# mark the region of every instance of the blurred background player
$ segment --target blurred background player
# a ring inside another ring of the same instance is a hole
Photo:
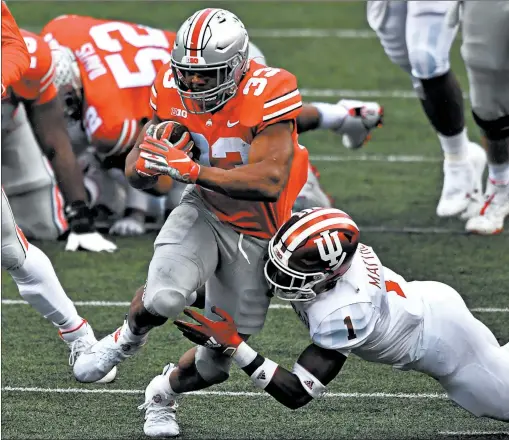
[[[21,79],[9,85],[2,100],[2,182],[15,216],[28,237],[38,239],[54,240],[69,230],[67,241],[66,250],[74,251],[80,248],[92,251],[114,251],[116,246],[102,237],[95,229],[93,212],[86,204],[87,197],[82,175],[73,152],[67,132],[62,109],[54,83],[54,67],[50,50],[46,42],[40,37],[32,33],[21,30],[30,58],[30,66]]]
[[[509,25],[509,3],[502,1],[490,2],[489,7],[482,1],[463,2],[463,22],[462,29],[463,41],[461,52],[466,65],[470,88],[470,98],[474,119],[481,130],[487,147],[489,176],[485,196],[485,203],[480,212],[466,223],[466,231],[487,235],[500,233],[503,229],[505,217],[509,216]]]
[[[33,244],[29,244],[22,231],[16,223],[10,205],[2,189],[1,212],[1,254],[2,268],[9,272],[15,282],[22,297],[44,317],[51,321],[59,330],[59,335],[68,346],[71,352],[69,360],[71,366],[81,353],[96,342],[92,328],[77,312],[72,302],[65,293],[47,256]],[[2,88],[6,90],[14,83],[18,83],[29,69],[30,57],[27,48],[16,24],[5,3],[2,0]],[[116,371],[112,370],[101,382],[109,382],[114,379]]]
[[[442,192],[436,210],[437,215],[441,217],[460,216],[464,219],[476,214],[482,205],[482,176],[486,163],[486,154],[480,146],[469,141],[465,126],[463,97],[459,84],[450,68],[449,53],[458,29],[447,26],[446,14],[453,1],[394,1],[377,0],[367,2],[367,15],[370,26],[376,32],[389,59],[410,74],[414,88],[418,95],[427,118],[436,131],[444,154],[443,172],[444,176]]]
[[[52,20],[44,27],[42,34],[53,48],[56,65],[56,82],[66,104],[66,114],[71,122],[75,149],[79,153],[80,145],[92,145],[93,149],[82,154],[81,158],[86,169],[85,183],[93,197],[93,203],[103,205],[122,217],[113,224],[109,232],[121,235],[138,235],[145,232],[145,215],[159,207],[156,199],[126,184],[116,172],[124,167],[126,156],[145,122],[151,118],[151,110],[147,104],[151,86],[158,68],[169,60],[175,33],[126,22],[104,20],[74,15],[65,15]],[[297,121],[299,133],[316,129],[330,129],[345,136],[344,143],[351,148],[358,148],[366,141],[371,130],[381,123],[383,109],[376,103],[342,100],[338,104],[318,103],[303,105],[303,111]],[[296,202],[296,209],[314,206],[330,206],[331,200],[320,187],[317,171],[310,167],[307,182]],[[164,218],[179,203],[185,184],[175,181],[166,198]],[[265,65],[265,58],[259,49],[250,42],[249,49],[250,58]],[[140,65],[136,61],[141,55],[152,62]]]

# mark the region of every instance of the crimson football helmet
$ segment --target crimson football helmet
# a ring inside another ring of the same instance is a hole
[[[331,208],[312,208],[294,214],[278,231],[269,243],[268,254],[268,260],[264,269],[266,279],[273,288],[275,296],[281,299],[291,301],[308,301],[316,297],[320,293],[331,288],[334,283],[349,269],[358,246],[360,234],[359,229],[349,215],[339,209]]]

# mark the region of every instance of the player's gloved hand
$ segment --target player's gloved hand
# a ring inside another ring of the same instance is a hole
[[[93,212],[83,201],[77,201],[72,203],[65,208],[66,215],[69,223],[70,230],[65,249],[67,251],[75,251],[80,249],[93,252],[113,252],[118,248],[115,244],[105,239],[96,230],[94,223]]]
[[[232,317],[225,311],[213,305],[211,311],[222,319],[218,321],[214,321],[207,318],[201,314],[190,309],[184,309],[184,314],[192,318],[200,324],[195,324],[180,320],[173,321],[186,338],[199,345],[219,351],[225,355],[232,356],[243,341],[239,335],[235,324]]]
[[[145,228],[145,224],[138,219],[131,216],[129,216],[118,220],[113,224],[109,230],[109,234],[113,235],[126,236],[138,236],[142,235],[146,232]]]
[[[372,130],[383,125],[384,108],[376,102],[367,102],[352,100],[341,100],[336,104],[343,107],[348,111],[348,115],[343,120],[340,126],[334,129],[335,132],[343,135],[342,140],[345,147],[351,149],[356,149],[362,147],[370,138],[370,134]]]
[[[168,141],[162,141],[146,135],[139,147],[140,154],[136,164],[136,171],[143,176],[148,176],[167,175],[180,182],[187,183],[193,183],[197,180],[200,170],[200,166],[192,160],[185,152],[172,147]]]

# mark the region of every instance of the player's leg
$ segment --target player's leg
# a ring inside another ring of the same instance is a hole
[[[79,381],[90,382],[100,378],[115,365],[136,353],[146,341],[148,333],[153,327],[162,325],[169,319],[173,319],[182,312],[189,297],[213,274],[218,262],[218,250],[215,236],[211,223],[215,221],[190,186],[181,203],[169,216],[156,239],[154,253],[150,263],[145,288],[139,290],[132,301],[128,316],[123,325],[115,332],[102,339],[91,351],[80,357],[74,366],[74,374]]]
[[[507,374],[509,362],[509,351],[501,347],[491,331],[471,314],[460,295],[452,287],[436,282],[412,282],[407,284],[407,289],[418,289],[426,305],[422,346],[424,350],[412,369],[426,373],[437,379],[447,392],[450,398],[462,407],[477,416],[484,416],[509,421],[509,375]]]
[[[465,126],[463,96],[458,82],[450,67],[449,56],[451,47],[457,32],[457,27],[453,28],[447,25],[446,14],[453,1],[416,1],[408,3],[408,10],[406,28],[406,40],[413,77],[418,79],[422,90],[421,103],[429,121],[436,131],[444,154],[444,180],[442,192],[437,208],[437,216],[454,216],[462,213],[464,218],[471,216],[479,209],[482,203],[482,175],[486,162],[485,153],[479,145],[469,142]]]
[[[263,273],[263,257],[266,251],[267,241],[241,235],[224,225],[217,223],[215,228],[220,252],[220,264],[215,274],[207,283],[205,299],[205,315],[210,319],[219,319],[210,311],[213,304],[229,312],[237,324],[239,332],[244,339],[257,332],[262,328],[270,301]],[[180,360],[177,366],[167,366],[162,374],[153,379],[147,388],[145,396],[147,402],[142,406],[146,411],[145,434],[154,437],[162,434],[169,435],[177,435],[179,431],[175,418],[175,408],[172,403],[180,394],[205,388],[222,382],[228,379],[232,359],[212,350],[201,346],[186,353]],[[165,396],[165,400],[154,400],[155,396]]]
[[[2,242],[1,251],[2,267],[7,270],[17,285],[21,297],[25,300],[41,315],[50,321],[58,328],[60,337],[65,341],[71,351],[70,363],[73,364],[77,358],[89,347],[97,342],[91,327],[78,313],[74,305],[61,286],[53,267],[47,256],[33,244],[29,244],[20,228],[16,224],[7,198],[2,190],[1,212],[2,216]],[[116,370],[112,370],[101,382],[110,382],[116,376]]]
[[[492,8],[486,8],[482,2],[474,1],[464,3],[463,34],[462,54],[467,68],[470,87],[470,96],[474,118],[484,136],[488,153],[489,179],[486,190],[485,204],[481,211],[466,224],[467,231],[483,234],[495,234],[502,231],[505,217],[509,216],[509,88],[506,83],[509,76],[509,29],[507,25],[509,18],[509,4],[502,1],[494,2]]]
[[[11,208],[17,220],[18,224],[23,230],[26,236],[30,238],[48,240],[55,240],[69,228],[64,213],[64,202],[49,162],[43,154],[37,142],[29,124],[24,107],[20,104],[14,118],[16,121],[15,128],[2,137],[2,179],[4,186],[4,190],[9,198]]]

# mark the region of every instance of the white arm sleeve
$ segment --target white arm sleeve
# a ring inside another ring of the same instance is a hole
[[[314,343],[323,348],[331,350],[336,350],[347,356],[352,349],[360,347],[366,340],[373,331],[375,323],[375,312],[371,303],[355,303],[355,304],[337,309],[323,319],[312,337]]]

